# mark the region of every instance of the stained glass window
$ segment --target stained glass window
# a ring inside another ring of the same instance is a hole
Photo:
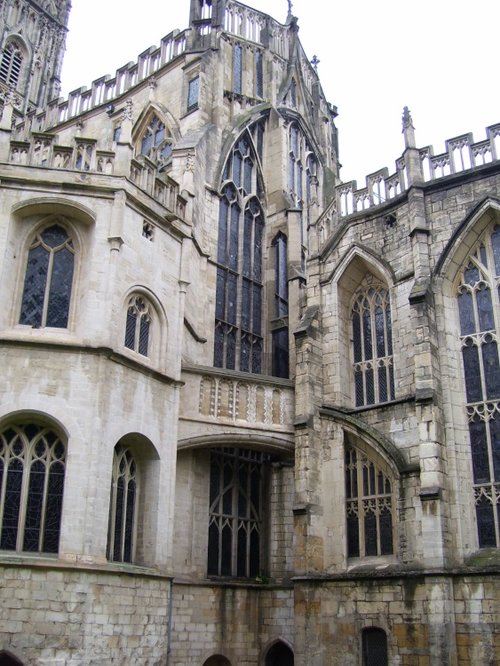
[[[49,327],[66,328],[68,324],[70,300],[72,288],[74,267],[74,247],[71,239],[63,227],[56,224],[43,230],[37,234],[30,247],[28,257],[21,308],[20,323],[30,325],[34,327]]]
[[[245,132],[236,143],[226,165],[219,209],[219,227],[218,232],[216,310],[214,356],[214,366],[256,373],[262,372],[263,339],[262,334],[263,280],[263,251],[264,217],[260,200],[262,188],[257,156],[252,133]]]
[[[18,85],[22,69],[23,57],[22,50],[16,42],[12,42],[5,47],[0,64],[0,80],[14,87]]]
[[[263,567],[262,555],[263,537],[263,510],[265,503],[265,474],[269,456],[261,452],[234,448],[220,448],[212,450],[210,462],[210,498],[208,540],[208,575],[239,577],[247,578],[259,575]]]
[[[134,558],[137,500],[137,492],[138,478],[136,461],[131,451],[120,444],[115,447],[113,462],[108,543],[108,559],[112,561],[132,562]]]
[[[66,448],[63,442],[53,430],[42,425],[31,423],[16,425],[10,425],[0,432],[0,549],[21,552],[58,553],[64,483]]]
[[[146,299],[138,295],[134,295],[129,301],[126,318],[125,335],[125,339],[124,343],[126,347],[144,356],[149,356],[150,332],[152,320],[152,307]]]
[[[457,293],[461,346],[465,383],[465,394],[469,427],[469,435],[472,463],[473,487],[479,547],[500,547],[500,369],[498,349],[498,341],[500,302],[499,294],[500,280],[500,227],[496,226],[489,230],[468,258],[461,273]]]
[[[355,402],[356,406],[361,406],[379,403],[394,399],[394,388],[392,346],[392,332],[389,295],[387,290],[373,280],[372,276],[367,275],[354,297],[351,312],[353,366]]]
[[[394,553],[393,485],[388,475],[372,460],[363,451],[347,445],[345,455],[347,532],[347,549],[348,557],[358,557],[388,555]]]

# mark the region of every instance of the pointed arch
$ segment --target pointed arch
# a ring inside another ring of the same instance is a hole
[[[30,52],[27,44],[23,38],[18,34],[8,35],[3,47],[0,62],[0,80],[8,85],[20,90],[24,83],[25,74],[30,57]]]
[[[148,358],[158,363],[167,346],[168,334],[168,320],[164,307],[154,292],[145,286],[137,284],[129,288],[124,296],[123,308],[124,314],[121,326],[123,343],[125,348],[139,354],[143,359]]]
[[[8,650],[0,650],[0,666],[24,666],[22,661],[11,652]]]
[[[294,654],[292,649],[288,643],[281,639],[276,639],[267,649],[265,655],[265,660],[264,662],[265,666],[294,666]]]
[[[175,140],[173,132],[174,126],[177,130],[176,124],[170,113],[156,104],[151,104],[143,110],[134,127],[132,133],[132,140],[135,150],[135,155],[145,157],[157,163],[161,166],[170,162]]]

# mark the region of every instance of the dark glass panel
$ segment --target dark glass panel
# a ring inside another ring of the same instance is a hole
[[[228,369],[235,369],[236,357],[236,333],[235,329],[232,329],[227,332],[226,337],[226,362],[225,367]]]
[[[247,208],[244,218],[244,228],[243,251],[243,263],[242,274],[246,277],[251,277],[252,271],[252,258],[253,232],[254,220],[249,210]]]
[[[374,385],[374,372],[372,368],[367,368],[365,372],[366,390],[366,405],[372,404],[375,402]]]
[[[229,204],[225,196],[220,200],[219,209],[219,218],[218,241],[218,247],[217,260],[219,264],[227,265],[227,223],[229,207]]]
[[[40,235],[41,238],[46,245],[52,248],[56,248],[64,244],[68,240],[68,236],[64,228],[58,225],[53,225],[43,231]]]
[[[125,346],[130,349],[134,350],[135,344],[136,319],[137,315],[135,310],[136,309],[132,307],[128,309],[126,321],[125,342]]]
[[[2,529],[2,533],[0,543],[0,549],[11,550],[15,550],[18,530],[23,470],[23,463],[19,460],[11,460],[6,470],[6,483]]]
[[[358,519],[357,515],[349,513],[347,517],[347,541],[348,557],[359,557],[360,553],[359,544],[359,526]]]
[[[245,463],[240,463],[238,474],[238,480],[239,484],[238,491],[238,517],[247,517],[248,513],[248,504],[247,487],[249,479],[248,478],[248,467]]]
[[[476,297],[478,310],[480,331],[486,331],[494,329],[495,327],[493,315],[493,309],[490,289],[483,285],[476,293]]]
[[[255,86],[255,93],[256,97],[263,97],[263,56],[261,51],[257,51],[255,55],[255,75],[256,79]]]
[[[218,562],[219,560],[219,531],[216,523],[214,519],[212,519],[209,526],[208,545],[208,562],[207,567],[208,575],[220,575]]]
[[[497,344],[490,336],[486,336],[486,339],[482,346],[482,354],[487,398],[491,399],[500,398],[500,369]]]
[[[361,334],[360,316],[358,312],[353,311],[352,316],[353,338],[354,361],[359,362],[363,360],[362,357]]]
[[[244,183],[243,187],[246,194],[251,194],[252,190],[253,163],[251,159],[247,157],[244,161]]]
[[[139,339],[138,351],[141,355],[148,356],[149,336],[150,325],[150,321],[147,316],[143,316],[140,320]]]
[[[500,482],[500,416],[495,413],[495,417],[491,419],[489,423],[491,446],[491,452],[493,468],[493,477],[495,482]]]
[[[49,472],[45,516],[44,515],[45,523],[42,550],[47,553],[57,553],[59,545],[59,540],[62,512],[62,508],[64,485],[64,465],[60,462],[52,464]]]
[[[495,275],[498,276],[500,275],[500,227],[495,226],[494,230],[491,236],[491,241],[493,252],[495,268]]]
[[[458,297],[458,301],[461,335],[468,335],[474,333],[476,329],[473,304],[472,294],[464,288]]]
[[[149,128],[145,134],[142,140],[141,145],[141,154],[146,156],[150,156],[149,155],[153,146],[153,134]]]
[[[219,499],[220,495],[220,485],[221,479],[220,470],[220,466],[218,458],[213,452],[211,457],[210,476],[210,504],[211,510],[217,511],[219,507],[214,506],[214,502]]]
[[[124,548],[123,561],[128,562],[132,562],[132,558],[133,554],[132,550],[133,544],[134,514],[135,509],[136,487],[135,481],[132,479],[128,481],[127,492],[127,498],[125,519],[124,532]]]
[[[247,576],[247,535],[246,528],[244,524],[240,524],[239,526],[237,538],[237,567],[236,576],[243,577]]]
[[[385,311],[386,317],[387,344],[387,355],[393,355],[392,338],[392,331],[391,314],[389,306]]]
[[[188,93],[187,110],[188,112],[197,108],[198,107],[199,85],[200,81],[198,76],[195,78],[190,80],[188,86]]]
[[[273,345],[272,372],[273,376],[285,378],[289,378],[289,352],[288,327],[272,331],[272,347]]]
[[[251,372],[251,343],[248,334],[241,334],[240,353],[240,370],[244,372]]]
[[[360,406],[364,405],[364,395],[363,378],[363,374],[360,370],[356,370],[354,375],[355,383],[355,392],[356,406]]]
[[[215,329],[214,352],[214,367],[224,367],[224,335],[221,324],[217,324]]]
[[[365,556],[373,556],[377,555],[377,533],[376,516],[371,512],[367,512],[364,517],[364,525],[365,547]]]
[[[484,244],[481,244],[479,251],[481,262],[486,268],[488,267],[487,256],[486,248],[485,248]]]
[[[387,371],[386,367],[382,366],[378,368],[378,385],[379,393],[378,402],[384,402],[388,400],[387,385]]]
[[[250,327],[251,313],[251,284],[249,280],[243,279],[242,282],[242,291],[241,314],[241,326],[244,331],[249,331]]]
[[[372,343],[372,324],[370,311],[368,302],[366,300],[363,305],[363,313],[362,317],[363,325],[364,358],[364,360],[368,360],[373,358]]]
[[[292,191],[294,191],[295,175],[295,160],[292,154],[289,157],[289,186]]]
[[[67,326],[73,276],[74,260],[74,255],[68,248],[64,248],[54,253],[47,312],[47,326],[65,328]]]
[[[486,423],[477,417],[475,421],[469,423],[469,428],[474,480],[475,483],[483,483],[490,481],[490,474],[488,456],[488,449],[486,435]]]
[[[380,541],[381,555],[389,555],[393,553],[393,540],[392,515],[388,509],[382,509],[379,519],[380,531]]]
[[[221,569],[220,574],[223,576],[228,576],[232,575],[232,531],[229,525],[227,523],[222,527],[221,544]]]
[[[468,404],[482,400],[482,392],[478,350],[476,346],[469,340],[466,345],[462,350],[464,369],[466,388],[467,400]]]
[[[478,529],[479,548],[492,547],[496,546],[495,526],[494,523],[495,518],[492,504],[489,499],[482,495],[476,506],[476,513]]]
[[[375,466],[373,463],[369,463],[369,494],[372,495],[376,494],[376,489],[375,476],[376,478],[375,470]]]
[[[226,457],[223,463],[223,481],[222,504],[222,511],[224,515],[231,515],[232,513],[233,490],[234,478],[233,480],[234,468],[231,460]]]
[[[256,335],[260,335],[261,331],[261,318],[262,302],[261,304],[262,296],[262,287],[259,285],[253,284],[253,297],[252,301],[253,309],[253,321],[252,332]]]
[[[476,284],[480,278],[480,274],[478,268],[471,263],[464,272],[464,283],[471,285]]]
[[[46,474],[45,465],[40,461],[35,461],[31,466],[29,475],[28,494],[26,506],[25,527],[24,531],[23,550],[29,552],[37,552],[40,548],[40,532],[42,516],[45,475]]]
[[[125,497],[124,498],[125,493],[124,482],[123,478],[118,478],[116,485],[116,497],[115,520],[113,555],[113,561],[121,561],[122,557],[121,546],[121,540],[123,527],[124,513],[125,509],[124,505]]]
[[[228,266],[234,270],[237,270],[238,266],[239,236],[239,230],[240,208],[235,202],[231,207],[231,219],[230,236],[229,259]]]
[[[260,536],[258,531],[255,527],[251,532],[250,537],[250,551],[249,576],[252,577],[259,575],[260,571]]]
[[[38,246],[29,250],[28,260],[25,278],[20,319],[20,323],[35,326],[42,326],[42,320],[44,299],[48,273],[49,257],[49,253],[42,246]]]
[[[262,277],[262,247],[263,225],[262,219],[260,216],[255,218],[254,239],[254,250],[253,273],[253,277],[255,280],[260,282]]]
[[[239,93],[243,92],[242,91],[242,47],[237,44],[233,48],[233,88],[234,92]]]
[[[386,355],[385,336],[384,330],[384,326],[385,314],[380,306],[375,309],[375,332],[376,336],[377,356],[382,357]]]
[[[226,290],[226,278],[227,274],[225,270],[218,268],[217,272],[216,307],[216,318],[219,320],[225,320],[225,312]],[[135,329],[135,320],[134,322],[134,331]]]
[[[384,630],[376,628],[363,629],[362,639],[363,653],[363,666],[388,666],[388,659],[387,638]]]
[[[237,276],[232,273],[228,273],[227,276],[227,305],[226,303],[227,321],[231,324],[236,324],[237,312]]]
[[[262,339],[258,339],[254,340],[252,348],[252,365],[251,372],[259,374],[262,370],[261,364],[262,364]]]
[[[363,496],[367,496],[370,494],[369,491],[369,484],[368,467],[364,464],[362,468],[363,490]]]

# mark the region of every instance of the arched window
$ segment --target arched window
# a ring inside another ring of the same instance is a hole
[[[214,366],[257,373],[262,372],[263,339],[262,328],[263,275],[262,258],[262,248],[264,229],[264,217],[261,205],[262,187],[258,170],[256,151],[251,134],[245,133],[238,141],[226,165],[219,211],[219,227],[217,261],[217,277]]]
[[[17,87],[20,81],[24,56],[24,51],[20,45],[16,41],[12,41],[7,45],[5,46],[0,64],[0,80],[12,86]]]
[[[269,456],[261,452],[234,448],[219,448],[211,451],[209,527],[208,534],[208,576],[255,577],[261,573],[262,565],[261,551],[263,543],[263,508],[265,504],[266,472]]]
[[[73,280],[75,252],[72,239],[61,225],[55,224],[44,229],[37,234],[30,246],[25,277],[20,318],[19,323],[38,327],[49,327],[66,328],[68,324],[70,302]]]
[[[8,425],[0,433],[0,550],[23,552],[58,553],[64,483],[66,447],[61,438],[50,428],[34,423],[27,423],[16,425]]]
[[[156,114],[153,114],[145,129],[140,137],[139,144],[139,153],[147,157],[152,160],[163,163],[169,159],[172,153],[172,140],[170,136],[167,132],[165,124],[160,120]]]
[[[389,555],[394,553],[394,519],[395,504],[393,497],[393,484],[387,473],[361,450],[347,444],[345,454],[346,499],[347,527],[347,551],[348,557],[357,557]]]
[[[500,331],[500,226],[489,231],[468,258],[465,267],[460,273],[457,293],[460,324],[460,336],[465,382],[465,389],[472,461],[474,494],[479,547],[500,547],[500,367],[498,349],[498,335]]]
[[[375,404],[394,399],[393,357],[392,342],[392,329],[389,293],[384,287],[374,281],[369,274],[355,294],[351,308],[353,365],[355,392],[355,405],[359,406]]]
[[[288,176],[288,181],[289,193],[297,207],[304,208],[307,212],[312,199],[317,196],[318,178],[318,162],[304,133],[297,123],[293,122],[289,125],[288,140],[289,159]],[[292,86],[292,93],[294,89]]]
[[[141,295],[134,295],[129,300],[127,312],[124,345],[128,348],[144,356],[149,356],[149,351],[151,339],[151,329],[153,308],[149,302]]]
[[[265,666],[294,666],[294,655],[291,649],[282,641],[277,641],[269,650],[266,655],[265,662]]]
[[[388,666],[388,659],[387,636],[384,630],[374,627],[371,627],[363,629],[362,636],[363,666]]]
[[[108,541],[108,557],[109,561],[126,562],[133,562],[135,554],[135,541],[137,506],[138,490],[138,483],[137,464],[130,449],[118,444],[115,448],[113,462]]]

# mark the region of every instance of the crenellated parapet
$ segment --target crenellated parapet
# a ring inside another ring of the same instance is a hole
[[[396,162],[395,172],[390,174],[386,167],[366,176],[366,187],[358,188],[356,180],[342,183],[336,187],[335,209],[339,217],[346,217],[386,203],[394,199],[408,189],[411,184],[417,182],[414,174],[409,173],[408,151],[416,150],[420,161],[418,179],[422,182],[427,183],[444,177],[465,172],[500,160],[500,123],[486,127],[486,139],[475,143],[472,133],[463,134],[445,141],[445,152],[435,155],[432,145],[417,149],[410,147]]]

